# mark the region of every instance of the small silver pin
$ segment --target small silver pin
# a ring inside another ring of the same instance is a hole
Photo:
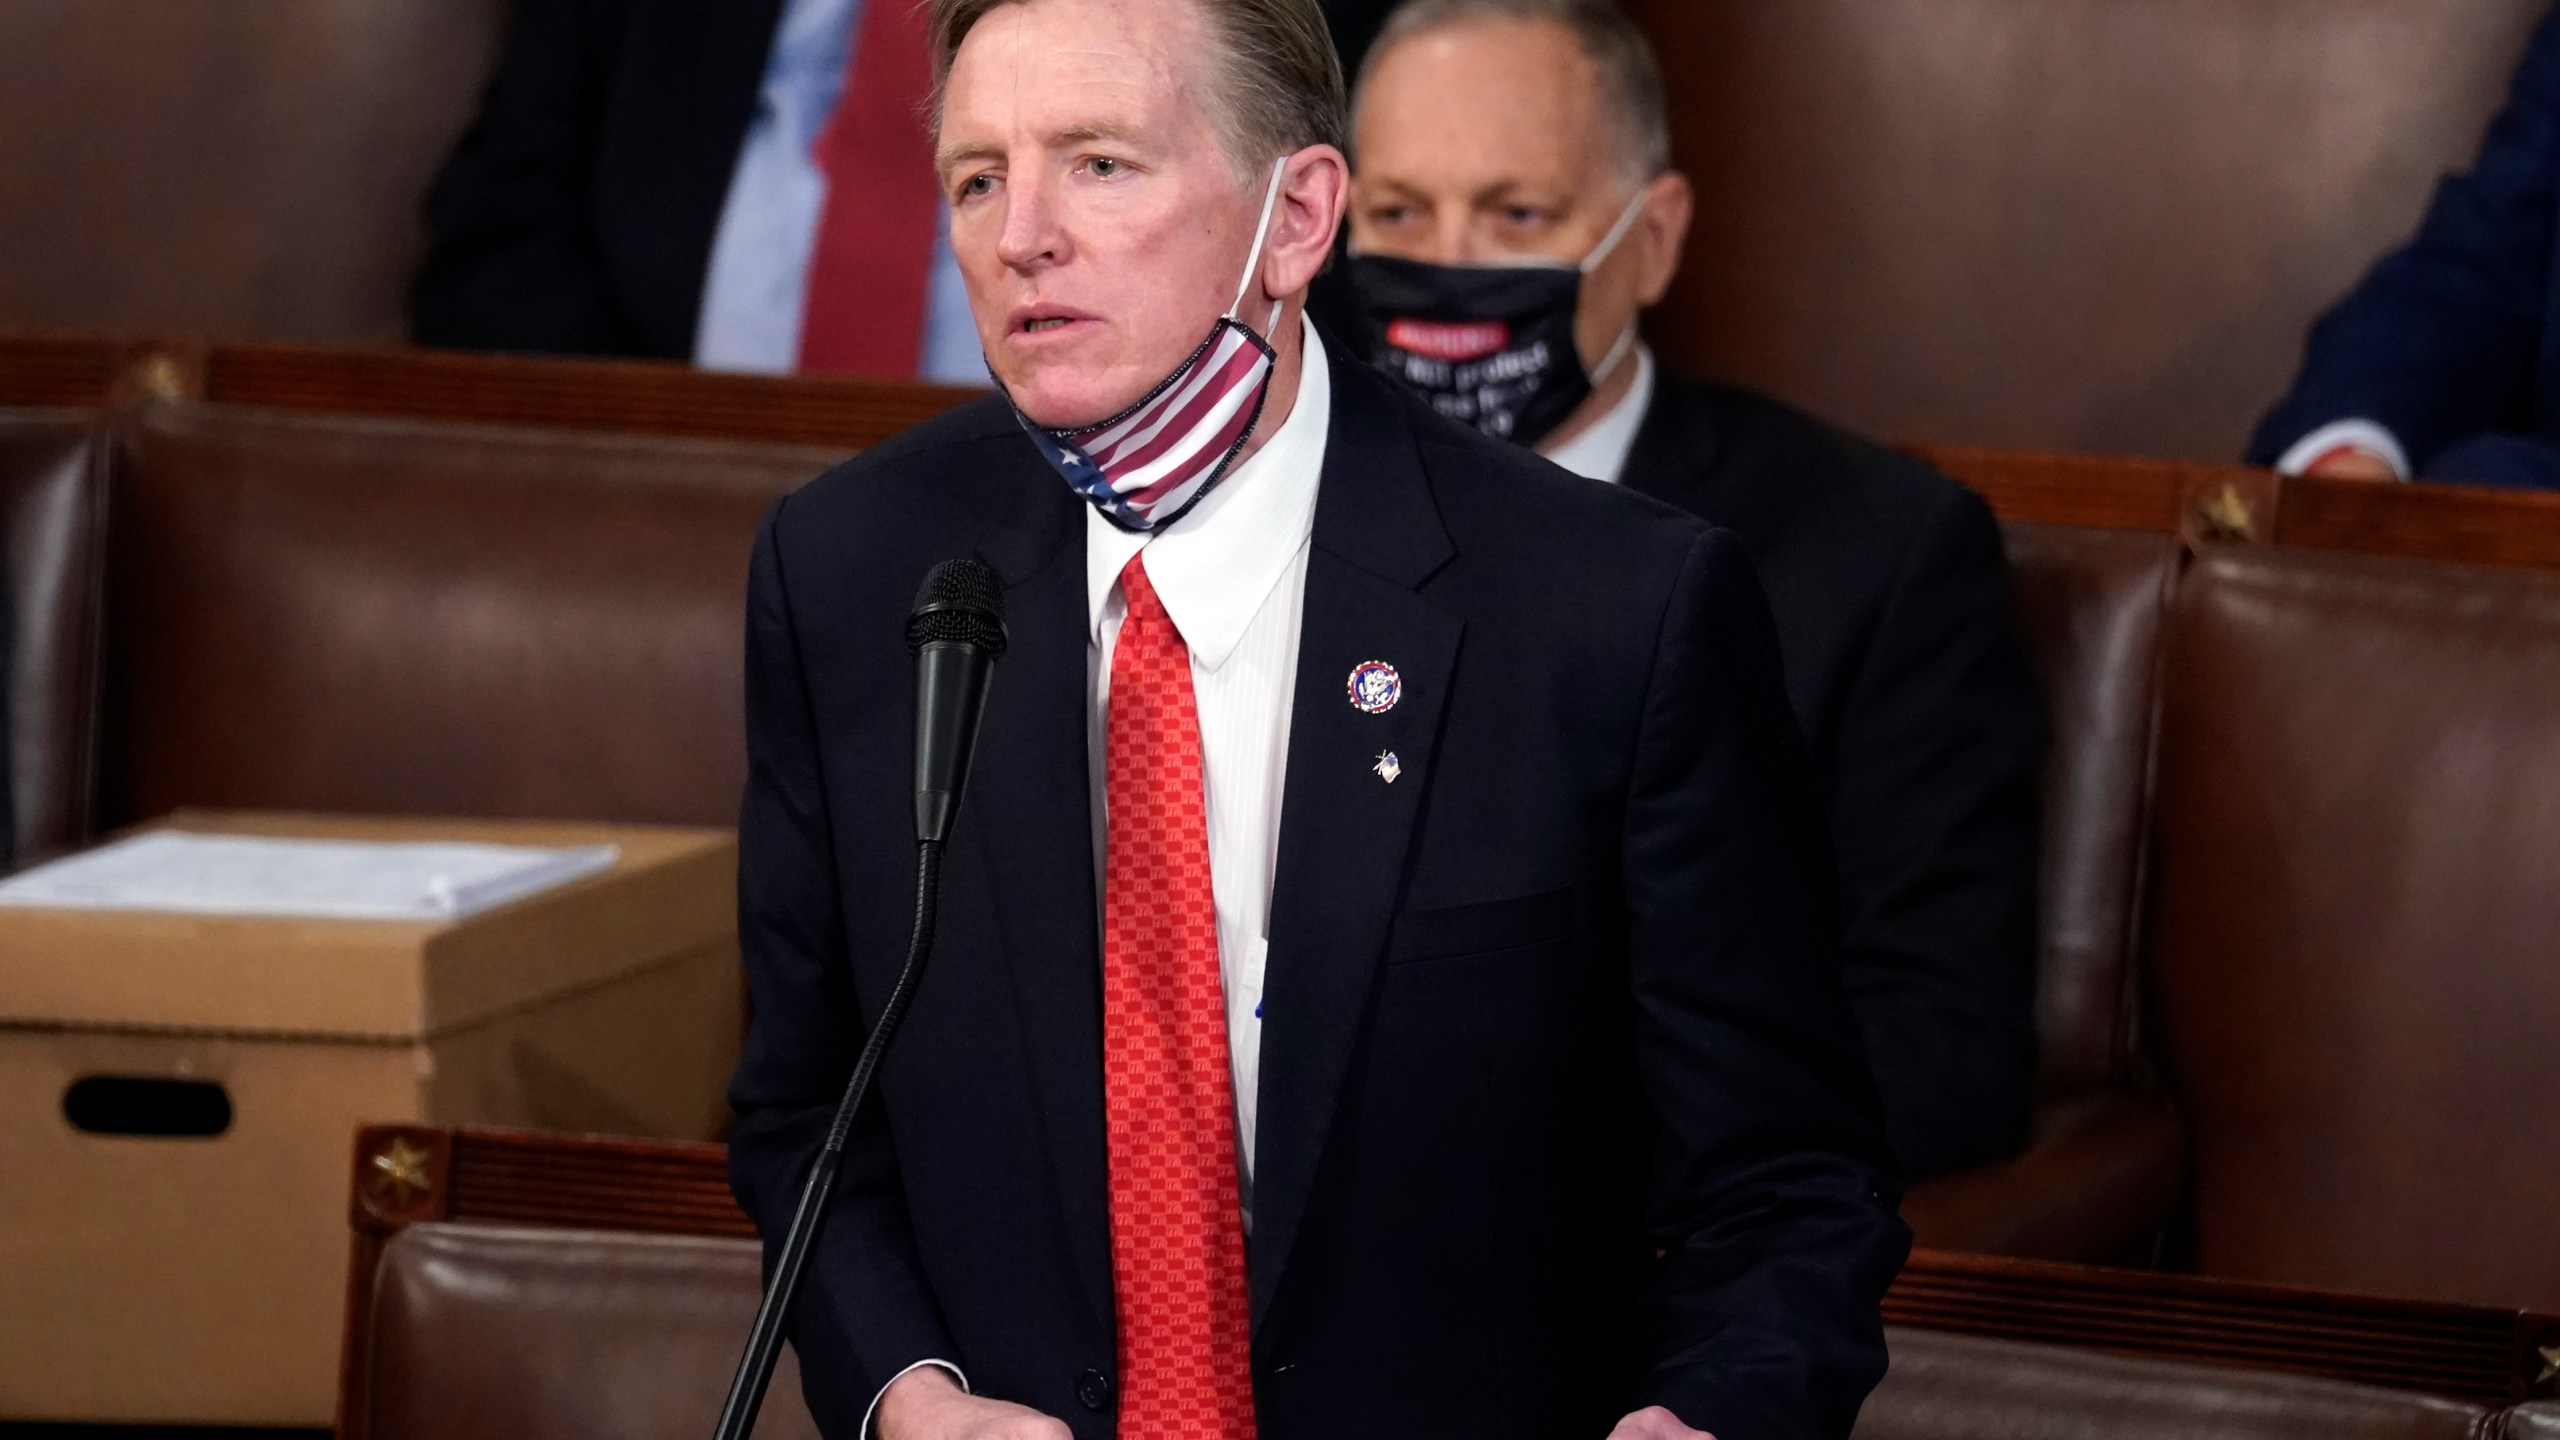
[[[1374,772],[1385,782],[1391,784],[1398,778],[1401,772],[1401,764],[1396,754],[1391,751],[1382,751],[1376,758],[1373,768]]]

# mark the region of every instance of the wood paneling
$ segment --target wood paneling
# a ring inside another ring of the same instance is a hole
[[[2560,494],[2435,485],[2398,485],[2296,478],[2285,481],[2273,539],[2284,545],[2502,568],[2560,569]]]
[[[411,349],[332,349],[275,345],[234,345],[213,348],[206,360],[203,397],[214,402],[294,410],[819,445],[858,450],[985,393],[971,389],[826,377],[748,375],[700,370],[674,363],[489,356]]]
[[[2293,374],[2307,324],[2414,227],[2438,174],[2467,164],[2545,0],[1633,0],[1629,8],[1655,38],[1667,73],[1676,160],[1697,183],[1699,209],[1681,278],[1648,327],[1667,364],[1702,376],[1740,381],[1871,434],[2005,447],[2230,460]]]
[[[0,0],[0,326],[322,341],[393,340],[402,336],[405,293],[425,249],[424,202],[429,184],[478,103],[512,5],[492,0]]]

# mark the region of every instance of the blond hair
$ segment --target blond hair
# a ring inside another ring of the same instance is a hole
[[[1217,40],[1221,73],[1204,100],[1218,120],[1222,146],[1241,175],[1258,173],[1276,157],[1318,144],[1347,148],[1349,106],[1343,69],[1321,11],[1313,0],[1195,0]],[[942,89],[959,49],[973,27],[995,9],[1026,0],[927,0],[934,83],[934,115],[938,128]]]

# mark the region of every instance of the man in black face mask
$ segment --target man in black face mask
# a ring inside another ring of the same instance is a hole
[[[2022,1143],[2033,1061],[2031,997],[2041,705],[2013,625],[2000,533],[1980,499],[1932,471],[1761,398],[1663,376],[1636,337],[1637,316],[1670,286],[1691,214],[1689,183],[1670,168],[1661,81],[1644,37],[1605,0],[1415,0],[1392,16],[1361,73],[1347,288],[1362,351],[1450,416],[1543,453],[1566,468],[1654,495],[1736,533],[1759,566],[1777,617],[1789,695],[1825,786],[1841,879],[1846,977],[1884,1097],[1888,1134],[1914,1178],[1999,1157]]]

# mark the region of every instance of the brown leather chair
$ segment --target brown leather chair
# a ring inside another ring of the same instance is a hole
[[[2215,550],[2195,562],[2173,604],[2157,788],[2158,852],[2154,949],[2167,1061],[2195,1137],[2194,1262],[2205,1272],[2373,1292],[2560,1310],[2560,1247],[2553,1244],[2553,1197],[2560,1197],[2560,1111],[2552,1104],[2560,1040],[2560,578],[2281,550]]]
[[[501,1433],[657,1435],[656,1405],[697,1434],[750,1313],[756,1274],[751,1226],[730,1195],[720,1146],[463,1127],[367,1126],[354,1137],[348,1214],[354,1237],[338,1436],[348,1440]],[[1884,1300],[1896,1367],[1867,1414],[1876,1436],[2165,1433],[2434,1435],[2439,1419],[2551,1396],[2544,1360],[2560,1337],[2560,1317],[2085,1266],[1954,1254],[1916,1250]],[[570,1409],[588,1389],[640,1364],[632,1405],[587,1417]],[[786,1376],[778,1380],[768,1426],[806,1425]]]
[[[2495,1412],[2479,1403],[2266,1371],[2116,1357],[2069,1348],[1895,1327],[1889,1334],[1891,1372],[1866,1405],[1854,1433],[1857,1440],[1974,1440],[1987,1436],[2033,1436],[2040,1440],[2325,1440],[2350,1435],[2366,1440],[2477,1440]]]
[[[2499,1440],[2560,1440],[2560,1402],[2540,1402],[2517,1407],[2503,1415],[2501,1426],[2495,1433]]]
[[[538,1436],[545,1440],[698,1440],[711,1432],[759,1295],[759,1247],[751,1240],[431,1222],[407,1227],[385,1245],[370,1293],[367,1405],[360,1423],[368,1440],[485,1440],[499,1436]],[[764,1440],[814,1440],[817,1432],[802,1400],[796,1359],[786,1346],[755,1433]]]
[[[384,1245],[357,1333],[365,1336],[367,1387],[353,1425],[368,1440],[479,1440],[497,1434],[560,1440],[690,1440],[709,1431],[757,1295],[758,1247],[737,1239],[428,1222],[405,1227]],[[1890,1332],[1892,1371],[1868,1402],[1855,1432],[1859,1440],[1966,1440],[1987,1435],[2031,1435],[2057,1440],[2472,1440],[2490,1430],[2494,1410],[2482,1403],[2233,1366],[2115,1357],[2064,1347],[1897,1327]],[[815,1436],[787,1350],[756,1429],[771,1440]]]
[[[2412,229],[2437,174],[2467,163],[2545,0],[1632,0],[1666,63],[1678,159],[1698,181],[1701,205],[1681,278],[1652,331],[1673,367],[1741,380],[1882,436],[2039,448],[2229,458],[2292,372],[2307,322]]]
[[[743,604],[749,548],[762,511],[836,458],[818,449],[310,417],[179,404],[144,408],[121,424],[112,461],[111,662],[105,814],[120,822],[184,806],[732,824],[743,777]]]
[[[9,668],[0,700],[7,708],[8,792],[15,814],[0,816],[10,827],[0,862],[30,863],[69,848],[88,834],[97,754],[100,589],[103,561],[102,487],[94,417],[74,412],[0,412],[0,540],[5,540],[5,586],[0,588]]]
[[[2028,1152],[2011,1161],[1942,1177],[1914,1186],[1904,1210],[1924,1246],[2083,1261],[2141,1256],[2182,1197],[2184,1133],[2143,1064],[2134,955],[2144,844],[2162,616],[2183,554],[2173,535],[2013,524],[2005,527],[2020,620],[2046,696],[2051,737],[2042,785],[2043,811],[2037,988],[2039,1091]]]
[[[390,340],[401,335],[402,299],[426,239],[420,210],[429,181],[475,107],[512,5],[493,0],[0,0],[0,327],[186,332],[224,337]]]

